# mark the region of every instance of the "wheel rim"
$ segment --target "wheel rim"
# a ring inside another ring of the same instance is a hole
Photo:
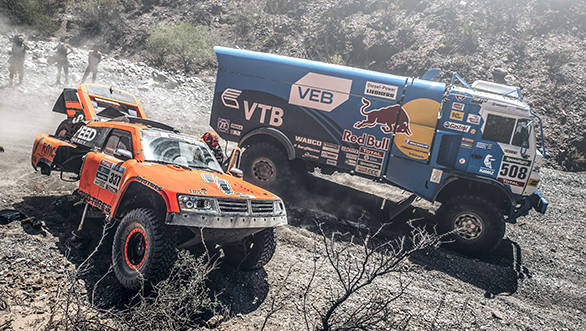
[[[148,245],[145,232],[140,228],[134,228],[128,235],[126,239],[124,251],[125,259],[127,265],[132,269],[139,269],[143,264],[147,253]]]
[[[466,240],[472,240],[476,239],[480,236],[484,229],[482,219],[479,215],[471,212],[467,212],[459,214],[455,217],[454,226],[457,234],[462,238]]]
[[[275,179],[277,174],[276,171],[276,166],[272,160],[262,157],[264,158],[259,158],[254,161],[252,167],[252,173],[255,179],[262,182],[266,183],[271,182]]]

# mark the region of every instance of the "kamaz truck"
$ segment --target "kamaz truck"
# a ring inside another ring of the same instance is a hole
[[[399,76],[306,60],[229,48],[215,47],[218,69],[210,125],[226,140],[236,142],[244,149],[241,166],[248,181],[268,189],[292,187],[288,183],[302,164],[305,169],[320,168],[323,173],[344,172],[391,184],[414,194],[407,200],[409,204],[417,197],[442,204],[436,213],[439,230],[453,239],[452,245],[467,254],[480,255],[490,253],[499,243],[505,234],[505,223],[515,223],[517,218],[526,215],[532,208],[544,214],[549,204],[537,189],[540,179],[539,170],[545,155],[542,131],[540,148],[536,142],[536,120],[542,121],[522,99],[520,88],[484,81],[477,81],[470,85],[454,72],[450,84],[434,81],[438,70],[429,70],[422,79]]]

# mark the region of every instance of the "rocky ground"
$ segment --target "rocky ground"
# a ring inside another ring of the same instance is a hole
[[[396,274],[384,277],[375,284],[374,291],[397,293],[401,281],[410,280],[410,286],[392,305],[393,316],[399,321],[407,318],[412,329],[446,328],[535,329],[586,329],[586,289],[585,278],[586,175],[545,169],[541,189],[551,204],[546,216],[532,213],[507,229],[507,237],[494,255],[484,260],[472,259],[441,248],[419,253],[409,258],[399,280]],[[33,55],[26,61],[27,77],[21,87],[0,89],[0,144],[7,150],[0,154],[0,209],[18,210],[28,217],[0,221],[0,328],[24,330],[46,326],[66,273],[76,268],[85,253],[69,247],[67,243],[78,216],[65,217],[59,212],[60,202],[75,188],[75,184],[60,181],[57,174],[47,178],[30,167],[30,152],[33,139],[39,132],[52,132],[63,117],[49,110],[64,86],[53,86],[55,69],[46,65],[46,58],[55,42],[36,41],[32,43]],[[222,300],[229,308],[229,314],[220,325],[221,329],[258,329],[275,306],[273,301],[282,306],[268,321],[269,329],[299,329],[305,326],[299,307],[316,255],[314,247],[318,248],[315,290],[309,295],[310,301],[318,305],[332,293],[327,288],[333,284],[332,272],[320,250],[320,236],[314,224],[315,219],[343,232],[355,228],[365,206],[370,207],[362,219],[375,226],[382,216],[374,211],[384,197],[396,202],[406,194],[391,187],[344,175],[322,176],[318,174],[312,179],[311,190],[301,188],[289,205],[289,225],[280,229],[277,253],[263,270],[249,273],[217,272],[212,277],[211,286],[223,293]],[[122,59],[107,58],[101,67],[99,81],[135,92],[144,105],[148,116],[174,125],[188,133],[198,134],[206,130],[214,77],[186,77]],[[107,270],[108,259],[105,253],[97,267],[79,280],[80,292],[87,301],[97,281]],[[128,295],[110,278],[97,291],[101,304],[114,306]],[[88,50],[76,48],[72,57],[72,81],[79,82]],[[402,215],[401,219],[431,219],[435,206],[417,201],[413,213]],[[408,228],[404,222],[397,222],[391,227],[394,234],[404,233]],[[6,60],[6,52],[0,52],[0,64]],[[7,82],[6,72],[1,71],[0,81]],[[0,44],[5,44],[7,35],[1,35]]]

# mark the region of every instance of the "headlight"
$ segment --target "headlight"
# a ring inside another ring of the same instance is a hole
[[[178,195],[178,200],[179,206],[182,211],[201,212],[212,213],[216,213],[218,209],[216,200],[211,198],[203,198],[198,196],[188,195]]]
[[[280,200],[276,201],[274,201],[274,211],[276,215],[280,215],[284,213],[285,212],[285,208],[283,202]]]

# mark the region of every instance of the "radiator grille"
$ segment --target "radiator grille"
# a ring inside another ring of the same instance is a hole
[[[251,206],[253,215],[254,214],[272,214],[274,211],[274,205],[273,201],[251,201]]]
[[[237,200],[219,199],[218,202],[220,211],[224,213],[248,213],[248,205],[247,200]]]

